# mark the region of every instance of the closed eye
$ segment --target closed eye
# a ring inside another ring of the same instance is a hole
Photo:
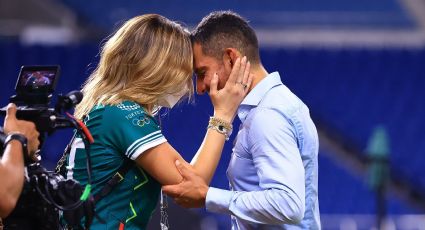
[[[195,71],[195,76],[198,78],[204,78],[205,76],[206,71],[204,70],[197,70],[199,71]]]

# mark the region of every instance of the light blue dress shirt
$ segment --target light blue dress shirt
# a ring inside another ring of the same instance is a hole
[[[206,199],[206,209],[209,211],[228,214],[232,216],[232,229],[307,229],[312,230],[321,229],[318,199],[318,137],[316,128],[310,116],[307,106],[282,83],[278,72],[273,72],[267,76],[254,87],[241,104],[238,110],[238,115],[242,123],[237,136],[227,173],[230,184],[230,191],[210,187]]]

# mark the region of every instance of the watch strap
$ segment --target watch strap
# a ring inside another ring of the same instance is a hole
[[[20,142],[22,146],[23,154],[24,159],[25,163],[28,163],[30,159],[29,160],[28,151],[28,143],[27,139],[23,134],[17,133],[12,133],[8,135],[7,136],[4,143],[4,148],[5,150],[7,146],[12,140],[16,140]]]

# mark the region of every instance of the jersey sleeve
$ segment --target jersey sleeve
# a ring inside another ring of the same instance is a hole
[[[144,152],[147,150],[160,144],[166,142],[166,140],[161,131],[160,127],[154,118],[148,115],[137,103],[119,103],[118,105],[109,107],[104,117],[103,123],[107,128],[104,134],[113,148],[117,149],[121,153],[132,160],[134,160]]]

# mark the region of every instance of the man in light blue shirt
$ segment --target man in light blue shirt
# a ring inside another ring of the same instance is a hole
[[[204,205],[208,211],[232,215],[232,229],[321,229],[318,199],[318,138],[315,126],[310,117],[308,107],[282,83],[278,72],[268,73],[261,64],[255,33],[243,18],[232,12],[214,12],[204,18],[193,33],[194,66],[197,77],[197,92],[201,94],[208,91],[212,76],[217,73],[219,77],[219,88],[223,87],[237,58],[244,56],[250,61],[253,83],[248,94],[238,109],[238,116],[242,123],[238,132],[227,172],[231,190],[226,190],[209,187],[195,174],[181,164],[176,164],[185,179],[179,185],[163,186],[164,192],[175,198],[176,202],[185,207],[198,207]]]

